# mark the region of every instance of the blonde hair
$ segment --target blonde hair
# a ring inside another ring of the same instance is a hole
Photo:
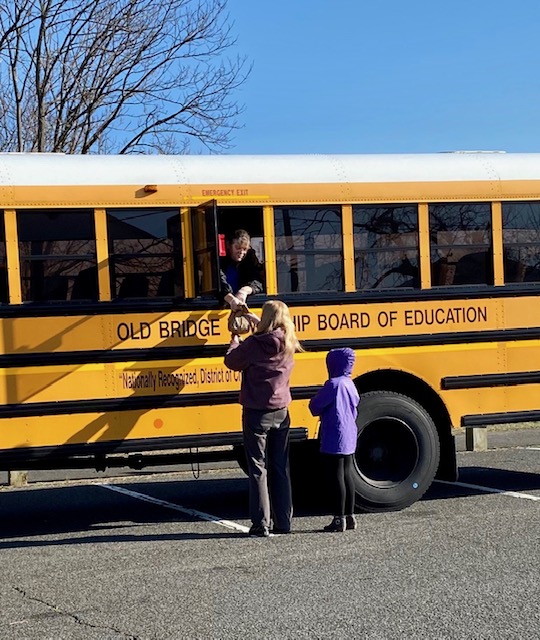
[[[304,350],[300,344],[296,336],[294,324],[291,318],[289,310],[286,304],[279,300],[270,300],[265,302],[262,308],[262,316],[255,332],[257,334],[268,333],[279,328],[284,331],[285,353],[292,356],[295,352],[303,352]]]

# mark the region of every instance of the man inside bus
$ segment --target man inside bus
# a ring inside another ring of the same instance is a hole
[[[221,296],[234,312],[244,306],[249,295],[263,292],[263,266],[258,259],[254,250],[251,246],[251,238],[247,231],[239,229],[226,238],[226,255],[220,259],[220,278]]]

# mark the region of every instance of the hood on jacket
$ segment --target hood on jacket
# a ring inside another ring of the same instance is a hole
[[[345,375],[349,376],[351,375],[355,360],[355,352],[350,348],[339,348],[330,350],[327,355],[326,362],[328,372],[330,378],[340,377]]]
[[[282,329],[276,329],[272,331],[259,334],[255,333],[251,336],[256,340],[258,347],[266,354],[270,356],[278,354],[283,349],[284,335]]]

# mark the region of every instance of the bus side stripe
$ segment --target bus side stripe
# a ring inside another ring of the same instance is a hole
[[[142,468],[139,454],[143,452],[167,451],[192,448],[235,446],[242,445],[243,441],[242,431],[237,430],[228,432],[165,437],[140,438],[63,444],[56,446],[20,447],[0,451],[0,468],[16,468],[21,463],[25,469],[49,469],[52,461],[61,461],[64,465],[69,457],[67,468],[88,468],[88,463],[81,459],[73,456],[91,456],[102,457],[112,454],[137,454],[121,464],[114,464],[113,460],[107,460],[106,467],[129,466],[138,469]],[[199,461],[206,462],[217,462],[236,459],[235,452],[208,452],[181,453],[176,456],[170,453],[155,454],[151,457],[164,463],[173,456],[177,459],[179,464]],[[289,440],[293,442],[301,442],[308,439],[308,429],[304,427],[290,427]],[[101,462],[105,464],[104,458]]]
[[[472,414],[463,416],[461,422],[461,427],[483,427],[489,425],[540,421],[540,410],[532,410],[530,411],[504,412],[480,414]]]
[[[504,386],[513,386],[527,384],[535,384],[540,383],[540,371],[526,371],[520,372],[490,374],[455,376],[450,376],[446,377],[441,380],[441,389],[446,390],[481,388],[488,388]]]
[[[239,391],[185,394],[164,395],[153,395],[122,398],[104,398],[92,400],[76,400],[53,402],[44,402],[17,404],[9,404],[0,406],[0,418],[23,417],[31,417],[51,415],[62,415],[88,413],[103,413],[117,411],[146,411],[154,409],[206,406],[233,404],[238,403]],[[297,387],[290,390],[294,400],[311,398],[321,386]]]
[[[224,344],[208,346],[158,347],[141,349],[70,351],[51,353],[14,353],[0,356],[0,369],[19,367],[77,365],[107,363],[164,361],[201,358],[224,357],[227,348]],[[326,352],[334,348],[348,347],[357,350],[388,348],[442,346],[465,344],[472,344],[540,340],[540,327],[519,329],[449,333],[353,338],[348,337],[322,340],[300,340],[306,351],[314,353]]]

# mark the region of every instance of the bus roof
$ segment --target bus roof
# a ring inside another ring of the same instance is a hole
[[[443,182],[540,180],[540,154],[531,153],[462,152],[458,153],[412,154],[318,155],[140,155],[78,155],[23,153],[0,153],[0,189],[12,186],[36,186],[176,184],[307,184],[407,182]]]

